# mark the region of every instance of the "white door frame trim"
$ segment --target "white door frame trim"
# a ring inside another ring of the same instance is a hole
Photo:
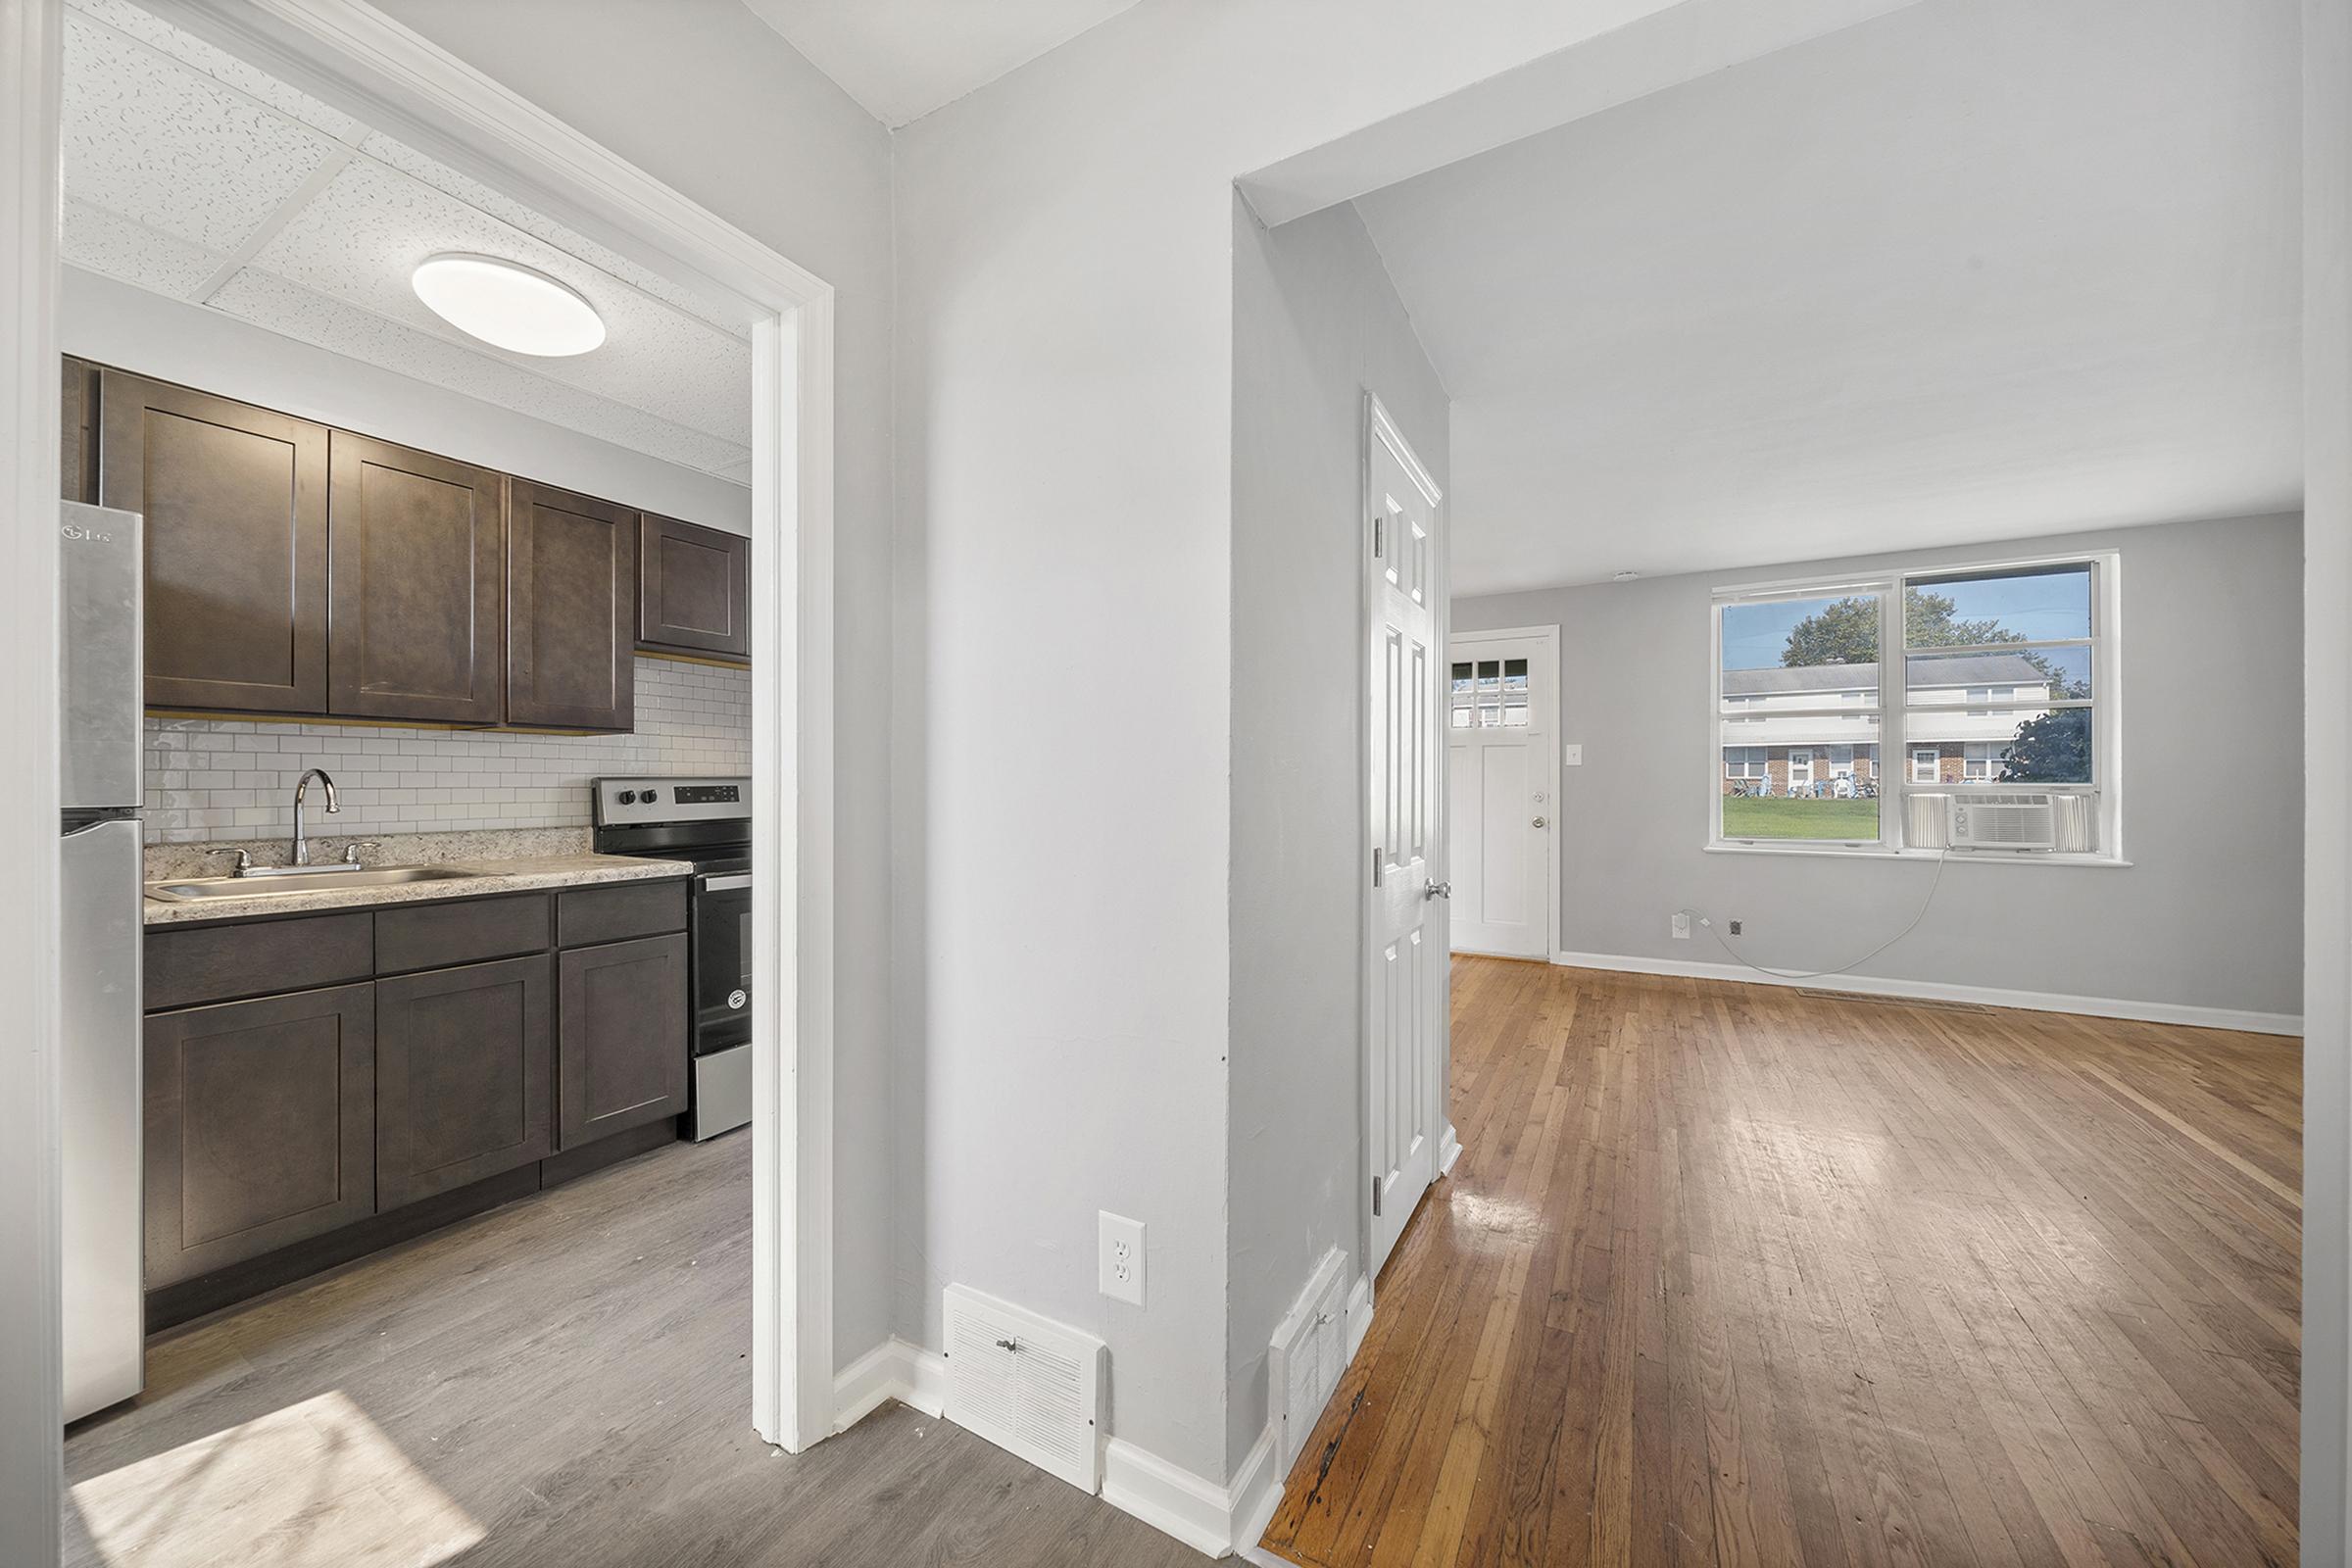
[[[1545,956],[1559,951],[1563,898],[1561,838],[1564,815],[1562,796],[1562,754],[1564,723],[1564,696],[1561,689],[1560,627],[1555,624],[1454,632],[1446,645],[1449,662],[1453,648],[1502,641],[1540,641],[1544,646],[1544,659],[1550,671],[1551,713],[1549,754],[1542,773],[1546,787],[1548,829]]]
[[[146,0],[152,9],[354,113],[687,283],[747,305],[754,320],[754,539],[795,545],[756,551],[753,605],[755,848],[755,1226],[752,1422],[765,1440],[795,1451],[833,1432],[833,287],[362,0]],[[16,760],[45,823],[55,822],[56,720],[54,629],[55,533],[20,523],[50,512],[57,494],[56,232],[62,0],[0,0],[0,80],[19,109],[0,116],[0,395],[9,416],[4,481],[19,520],[0,532],[0,580],[12,585],[0,642],[25,679],[8,682],[1,715],[23,741]],[[0,1163],[32,1158],[30,1224],[9,1203],[11,1255],[36,1260],[13,1278],[50,1305],[7,1296],[0,1383],[8,1395],[0,1452],[14,1462],[24,1442],[58,1475],[55,1003],[55,834],[43,830],[24,856],[28,897],[0,902],[0,971],[20,1011],[0,1099]],[[12,1561],[54,1560],[54,1518],[47,1548]],[[0,1540],[14,1542],[14,1518],[0,1517]]]
[[[1437,514],[1443,516],[1443,492],[1376,393],[1366,387],[1358,480],[1358,542],[1359,612],[1355,643],[1359,679],[1356,710],[1360,722],[1371,701],[1370,672],[1365,655],[1377,612],[1373,544],[1372,455],[1375,441],[1395,455]],[[1356,1185],[1359,1222],[1356,1256],[1373,1258],[1373,1192],[1380,1177],[1368,1133],[1371,1117],[1368,1064],[1374,1004],[1375,894],[1363,849],[1371,843],[1371,823],[1364,819],[1359,834],[1358,1107],[1356,1125],[1365,1134]],[[1441,1019],[1446,1020],[1438,1121],[1443,1129],[1436,1156],[1436,1175],[1445,1176],[1460,1150],[1450,1115],[1450,993],[1447,964],[1441,963]],[[1433,646],[1446,649],[1450,628],[1448,533],[1441,526],[1432,564]],[[1449,867],[1446,810],[1446,767],[1432,762],[1431,823],[1436,848],[1431,874],[1442,881]],[[1358,811],[1368,811],[1372,759],[1369,735],[1359,731]],[[1373,1304],[1372,1270],[1367,1266],[1364,1283],[1366,1324]],[[1439,914],[1446,926],[1442,952],[1450,956],[1450,906]]]
[[[59,906],[57,615],[60,375],[56,354],[62,18],[61,0],[0,0],[0,479],[8,512],[0,528],[0,658],[12,674],[0,687],[0,715],[27,827],[12,858],[20,889],[0,904],[0,994],[9,998],[10,1025],[0,1031],[0,1257],[9,1260],[0,1274],[0,1559],[52,1565],[60,1549],[62,1385]]]

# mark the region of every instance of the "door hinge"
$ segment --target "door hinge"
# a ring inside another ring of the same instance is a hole
[[[1381,1217],[1383,1212],[1383,1182],[1376,1176],[1372,1182],[1372,1210],[1375,1217]]]
[[[1383,885],[1383,870],[1384,855],[1381,847],[1374,847],[1371,852],[1372,861],[1372,886],[1377,889]]]
[[[1377,513],[1373,519],[1373,554],[1376,560],[1384,556],[1385,542],[1385,517]]]

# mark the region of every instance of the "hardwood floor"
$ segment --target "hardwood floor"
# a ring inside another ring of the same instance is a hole
[[[2296,1561],[2300,1064],[2294,1040],[2051,1015],[1835,999],[1770,987],[1656,979],[1486,959],[1455,960],[1454,1108],[1466,1152],[1424,1202],[1379,1283],[1371,1334],[1294,1472],[1264,1546],[1301,1565],[1683,1564],[2285,1565]]]
[[[1140,1522],[952,1426],[895,1405],[797,1458],[767,1448],[749,1428],[751,1140],[737,1135],[701,1147],[681,1145],[570,1184],[164,1338],[152,1350],[149,1391],[135,1405],[68,1434],[67,1563],[74,1568],[783,1568],[787,1565],[1171,1565],[1205,1561]]]

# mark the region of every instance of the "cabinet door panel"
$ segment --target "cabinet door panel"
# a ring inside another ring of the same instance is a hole
[[[326,710],[327,567],[326,494],[327,432],[321,425],[109,369],[101,374],[101,503],[144,514],[146,694],[151,706],[319,714]]]
[[[648,514],[641,521],[642,610],[638,634],[641,645],[748,660],[750,654],[749,600],[750,540],[741,536]]]
[[[513,724],[595,730],[628,730],[633,727],[634,631],[638,599],[637,514],[609,504],[515,479],[510,486],[507,718]]]
[[[336,715],[492,724],[504,718],[503,636],[505,553],[505,481],[497,473],[339,430],[331,432],[328,516],[331,541],[329,700]]]
[[[355,985],[149,1016],[145,1031],[146,1264],[150,1290],[264,1253],[368,1216],[375,1210],[373,986]]]
[[[682,933],[560,953],[558,1148],[566,1150],[686,1110],[689,1066],[687,939]]]
[[[551,1017],[550,959],[537,956],[378,981],[376,1150],[380,1206],[386,1210],[535,1161],[552,1152]]]
[[[97,367],[69,357],[64,359],[61,409],[61,498],[95,505],[99,500],[97,458],[99,446],[96,422],[99,406]]]

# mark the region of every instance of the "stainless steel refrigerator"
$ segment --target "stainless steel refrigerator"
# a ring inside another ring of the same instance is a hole
[[[61,520],[62,846],[61,904],[65,1413],[69,1421],[137,1394],[144,1378],[141,1012],[142,873],[141,774],[142,681],[141,517],[135,514],[65,502]]]

